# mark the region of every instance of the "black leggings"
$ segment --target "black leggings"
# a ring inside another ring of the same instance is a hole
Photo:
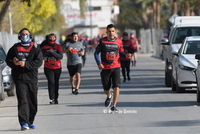
[[[124,79],[126,79],[125,70],[126,68],[127,74],[128,79],[130,76],[129,77],[130,69],[130,60],[121,60],[122,76],[123,74]]]
[[[46,77],[48,81],[48,85],[49,99],[51,100],[55,99],[53,100],[57,100],[58,98],[59,92],[58,94],[59,86],[59,80],[61,73],[61,68],[59,69],[54,69],[44,68],[44,72]]]

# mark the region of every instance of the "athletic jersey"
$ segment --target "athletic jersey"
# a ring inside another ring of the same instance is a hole
[[[77,41],[76,43],[68,42],[66,44],[65,48],[66,50],[69,46],[70,48],[71,46],[72,50],[65,53],[67,53],[67,65],[74,65],[79,64],[81,63],[82,65],[82,56],[80,54],[83,49],[84,51],[83,44],[81,42]]]
[[[56,58],[50,51],[50,49],[53,49],[55,53],[63,52],[61,45],[57,44],[56,44],[52,46],[48,45],[44,45],[43,47],[44,57],[48,57],[44,64],[44,67],[51,69],[57,69],[61,68],[61,60]]]
[[[136,42],[138,41],[137,38],[133,37],[135,38],[130,38],[129,40],[131,41],[132,45],[131,44],[130,49],[137,49],[137,45]]]
[[[29,46],[23,46],[20,44],[17,45],[18,56],[18,60],[21,61],[26,61],[27,57],[28,58],[30,51],[32,48],[34,44],[32,41]]]
[[[132,44],[130,40],[125,40],[127,41],[123,40],[122,39],[124,51],[125,54],[129,53],[130,49],[130,47]],[[124,60],[129,61],[130,59],[131,58],[120,57],[121,60]]]
[[[104,66],[103,70],[115,68],[120,68],[120,57],[119,53],[120,53],[124,51],[122,43],[122,40],[118,39],[120,38],[114,37],[116,38],[112,41],[110,40],[106,37],[105,37],[103,38],[99,41],[97,48],[96,47],[96,51],[102,52],[101,53],[101,62]]]

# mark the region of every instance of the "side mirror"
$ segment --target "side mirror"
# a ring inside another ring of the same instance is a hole
[[[195,55],[195,59],[196,59],[200,60],[200,53],[198,53]]]
[[[178,52],[174,51],[172,51],[172,55],[174,55],[178,56]]]
[[[162,45],[169,45],[169,40],[166,38],[162,38],[160,42]]]

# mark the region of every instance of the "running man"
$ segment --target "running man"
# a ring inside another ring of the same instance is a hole
[[[137,55],[137,51],[139,51],[138,41],[136,37],[134,37],[134,33],[131,33],[130,36],[130,40],[132,43],[131,48],[130,46],[130,51],[132,55],[131,54],[131,58],[132,66],[136,66]]]
[[[130,81],[130,78],[131,80],[129,73],[130,75],[130,58],[121,57],[120,60],[121,58],[121,62],[122,74],[124,78],[123,82],[126,82],[126,74],[127,72],[128,81]],[[128,38],[128,34],[129,33],[125,32],[123,34],[123,41],[122,39],[124,51],[126,54],[129,53],[130,47],[132,44],[130,40]]]
[[[105,107],[109,107],[111,104],[111,100],[113,95],[113,106],[111,107],[111,111],[114,112],[118,112],[116,106],[119,94],[120,80],[120,56],[130,58],[131,56],[131,54],[125,54],[124,51],[122,43],[122,41],[114,35],[116,35],[116,28],[113,24],[109,24],[107,27],[107,37],[102,38],[99,42],[95,52],[94,55],[95,59],[99,69],[102,70],[101,73],[101,79],[104,91],[107,96],[106,100],[105,101]],[[112,80],[112,85],[114,92],[112,96],[112,93],[110,91],[111,83]],[[101,53],[101,62],[99,58],[99,57],[99,53]]]
[[[79,93],[78,89],[79,89],[80,84],[81,80],[80,75],[81,75],[82,63],[82,57],[84,54],[84,50],[83,45],[82,43],[78,41],[78,33],[74,32],[71,35],[72,40],[71,42],[67,42],[65,47],[63,51],[65,53],[66,51],[67,57],[67,65],[68,71],[70,75],[70,81],[72,88],[72,93],[76,95],[80,94]],[[75,75],[76,77],[76,88],[74,84],[75,79]]]

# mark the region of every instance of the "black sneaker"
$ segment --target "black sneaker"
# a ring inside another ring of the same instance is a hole
[[[78,89],[75,89],[74,94],[76,95],[80,94],[79,93]]]
[[[54,100],[50,100],[50,105],[56,104],[55,103],[55,101]]]
[[[58,104],[58,100],[56,99],[55,98],[55,103],[53,104]]]
[[[136,66],[136,62],[135,60],[133,65]]]
[[[128,77],[128,81],[132,80],[131,79],[129,75]]]
[[[70,88],[72,89],[72,93],[73,95],[75,91],[75,87]]]
[[[105,107],[109,107],[111,104],[111,100],[113,96],[111,92],[111,98],[107,97],[105,101]]]
[[[132,60],[131,63],[132,61],[132,66],[134,66],[134,64]]]
[[[114,106],[111,107],[111,112],[114,113],[118,113],[120,111]]]
[[[123,82],[126,82],[126,79],[124,79]]]

